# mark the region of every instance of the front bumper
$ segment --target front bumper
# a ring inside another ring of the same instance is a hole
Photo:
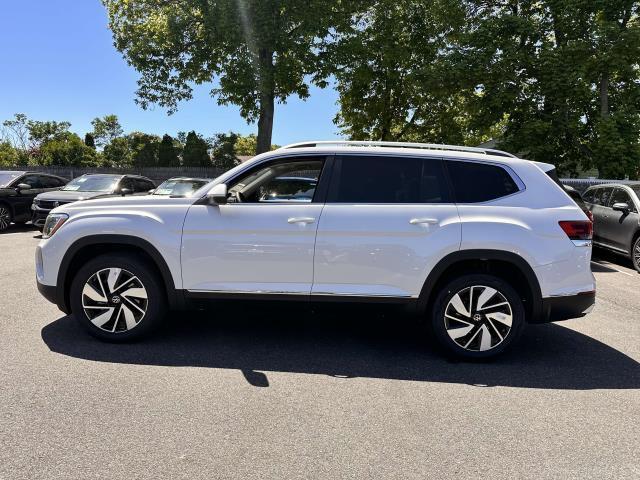
[[[595,304],[595,290],[574,295],[552,297],[542,298],[542,309],[541,314],[537,321],[531,323],[542,323],[559,321],[583,317],[592,311]]]
[[[55,286],[47,285],[43,284],[36,280],[38,290],[45,299],[54,304],[64,313],[69,314],[71,309],[66,305],[63,293]]]
[[[43,227],[45,223],[47,217],[51,210],[49,209],[45,209],[35,206],[37,205],[32,205],[32,224],[38,227]]]
[[[38,290],[43,297],[52,303],[57,304],[57,287],[55,286],[45,285],[37,281],[37,286]]]

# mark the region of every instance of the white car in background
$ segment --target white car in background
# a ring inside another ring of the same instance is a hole
[[[93,336],[110,341],[126,341],[144,336],[160,323],[168,307],[181,310],[195,300],[237,298],[293,301],[374,302],[405,304],[421,317],[447,352],[475,359],[498,354],[514,344],[526,324],[580,317],[591,311],[595,300],[595,282],[590,268],[592,223],[553,178],[553,166],[527,161],[500,151],[451,146],[373,142],[317,142],[293,145],[260,155],[222,175],[188,198],[140,197],[114,198],[69,204],[51,211],[35,256],[38,289],[64,312],[71,313]],[[290,178],[303,178],[299,191],[288,190],[284,198],[273,198],[274,184]]]

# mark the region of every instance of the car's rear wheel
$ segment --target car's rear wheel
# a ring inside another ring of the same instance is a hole
[[[466,275],[452,281],[439,291],[433,308],[431,322],[432,329],[439,343],[448,352],[457,356],[470,359],[488,358],[504,352],[519,338],[525,323],[525,314],[522,300],[515,290],[501,278],[482,274]]]
[[[631,258],[633,265],[636,270],[636,271],[640,272],[640,235],[634,240],[631,252]]]
[[[0,232],[4,231],[8,228],[12,221],[12,216],[11,211],[8,206],[4,205],[5,204],[0,204]]]
[[[130,255],[122,254],[108,254],[97,257],[81,267],[73,279],[70,291],[70,301],[74,317],[90,334],[103,340],[117,342],[135,340],[148,334],[162,323],[166,307],[165,294],[155,269],[149,264]]]

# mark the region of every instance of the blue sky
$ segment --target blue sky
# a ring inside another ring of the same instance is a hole
[[[177,113],[168,116],[163,108],[157,106],[145,111],[134,103],[138,73],[126,64],[120,53],[113,47],[105,10],[99,0],[1,0],[0,21],[0,59],[2,66],[0,77],[0,121],[10,118],[15,113],[24,113],[35,120],[66,120],[72,123],[72,130],[82,135],[91,128],[90,121],[95,117],[113,113],[117,114],[126,132],[136,130],[159,134],[194,130],[207,136],[231,130],[245,134],[257,132],[257,125],[247,125],[235,107],[220,107],[209,95],[210,86],[198,87],[192,100],[181,104]],[[276,105],[273,143],[281,144],[314,139],[329,139],[338,137],[338,128],[331,122],[337,110],[335,90],[314,88],[310,97],[306,102],[291,96],[286,105]]]

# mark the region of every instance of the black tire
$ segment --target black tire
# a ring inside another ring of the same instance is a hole
[[[70,290],[70,299],[71,309],[77,322],[93,336],[102,340],[112,342],[125,342],[139,339],[148,335],[162,324],[167,307],[166,294],[160,279],[153,266],[131,255],[113,253],[99,256],[83,265],[73,279]],[[109,278],[113,270],[115,280],[112,284]],[[106,317],[111,311],[110,318]]]
[[[631,260],[636,271],[640,273],[640,234],[634,241],[631,250]]]
[[[519,339],[525,324],[525,313],[522,299],[510,285],[499,277],[483,274],[473,274],[460,277],[447,284],[438,293],[432,309],[430,326],[435,338],[448,354],[467,359],[482,359],[499,355],[512,346]],[[481,297],[486,294],[486,301]],[[511,326],[507,325],[510,318]],[[499,305],[505,301],[506,305]],[[464,312],[459,312],[456,307]],[[492,294],[493,289],[496,293]]]
[[[13,217],[11,209],[8,205],[4,203],[0,203],[0,233],[8,229],[10,224],[13,222]]]

